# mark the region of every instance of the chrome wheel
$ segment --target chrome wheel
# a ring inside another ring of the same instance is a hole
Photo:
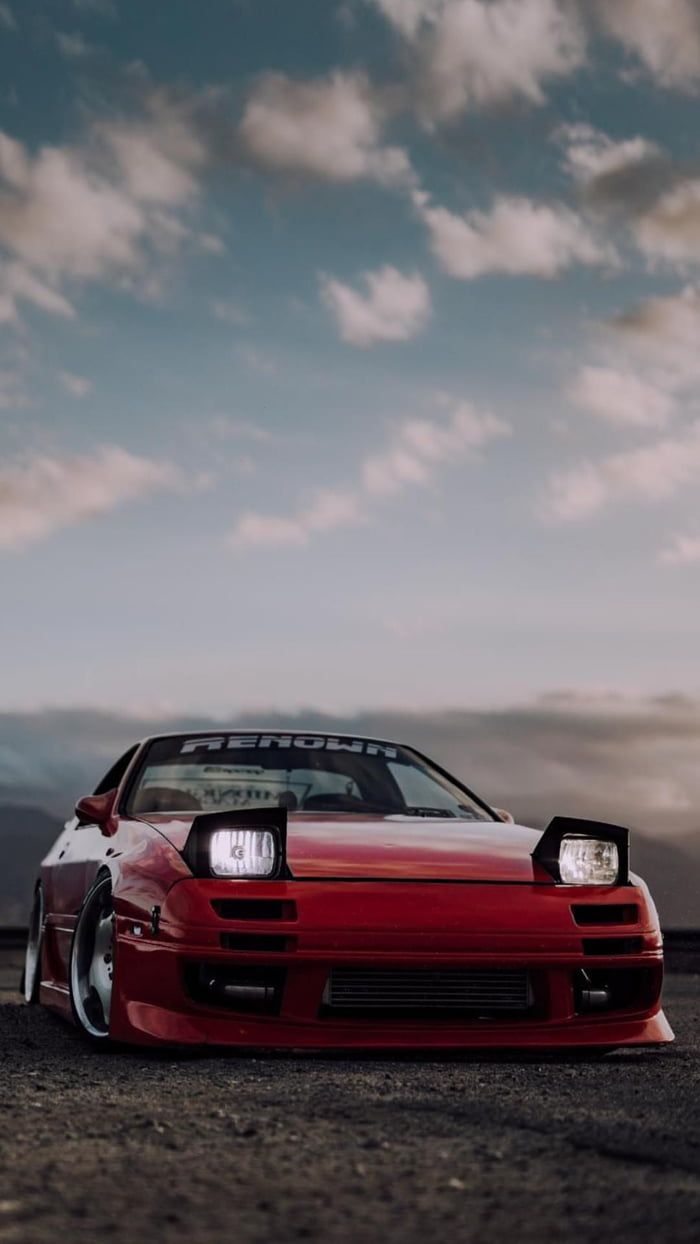
[[[23,990],[24,999],[27,1004],[37,1001],[41,970],[41,954],[43,933],[44,913],[43,888],[38,884],[35,894],[30,921],[28,938],[25,955]]]
[[[75,1017],[79,1025],[86,1034],[95,1039],[108,1039],[114,966],[113,948],[114,942],[114,916],[110,877],[101,877],[87,894],[76,925],[71,952],[70,977],[71,1000]]]

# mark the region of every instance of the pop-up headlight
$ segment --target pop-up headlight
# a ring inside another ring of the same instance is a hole
[[[242,827],[233,829],[220,829],[212,833],[209,840],[210,868],[214,876],[223,878],[270,877],[278,871],[278,853],[276,835],[269,830]]]
[[[572,818],[555,817],[543,833],[532,854],[534,859],[558,884],[573,885],[626,885],[630,883],[629,862],[629,832],[626,828],[605,823]]]
[[[564,837],[561,842],[559,857],[559,867],[561,883],[571,885],[599,885],[614,884],[617,880],[619,872],[619,853],[616,843],[591,838],[577,837]]]
[[[195,817],[182,854],[195,876],[226,880],[277,879],[289,876],[286,864],[286,838],[287,816],[286,809],[275,807],[203,814]]]

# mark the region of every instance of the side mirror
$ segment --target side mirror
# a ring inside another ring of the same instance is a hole
[[[104,832],[108,832],[116,800],[117,791],[115,789],[103,794],[82,797],[75,806],[75,813],[79,826],[90,825],[98,825]]]
[[[493,809],[497,814],[502,822],[514,824],[514,818],[513,814],[506,810],[498,808]]]

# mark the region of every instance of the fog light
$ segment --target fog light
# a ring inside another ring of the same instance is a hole
[[[607,987],[594,988],[588,987],[583,987],[580,992],[581,1009],[585,1011],[601,1010],[609,1007],[611,998],[610,989]]]
[[[231,1011],[248,1012],[262,1014],[279,1014],[286,975],[285,969],[263,965],[252,967],[220,960],[215,963],[200,962],[187,964],[184,971],[186,988],[193,1000],[200,1005],[224,1008]]]
[[[575,1001],[576,1013],[581,1014],[610,1009],[613,999],[613,992],[610,982],[600,970],[595,970],[591,972],[581,969],[574,974]]]

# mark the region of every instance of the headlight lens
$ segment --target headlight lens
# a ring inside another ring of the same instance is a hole
[[[564,884],[575,885],[598,885],[613,884],[617,881],[619,873],[619,857],[617,845],[612,842],[590,838],[564,837],[560,845],[559,866],[561,880]]]
[[[233,878],[268,877],[276,873],[278,862],[278,853],[276,837],[270,830],[247,828],[217,830],[212,833],[209,844],[211,873],[217,877]]]

